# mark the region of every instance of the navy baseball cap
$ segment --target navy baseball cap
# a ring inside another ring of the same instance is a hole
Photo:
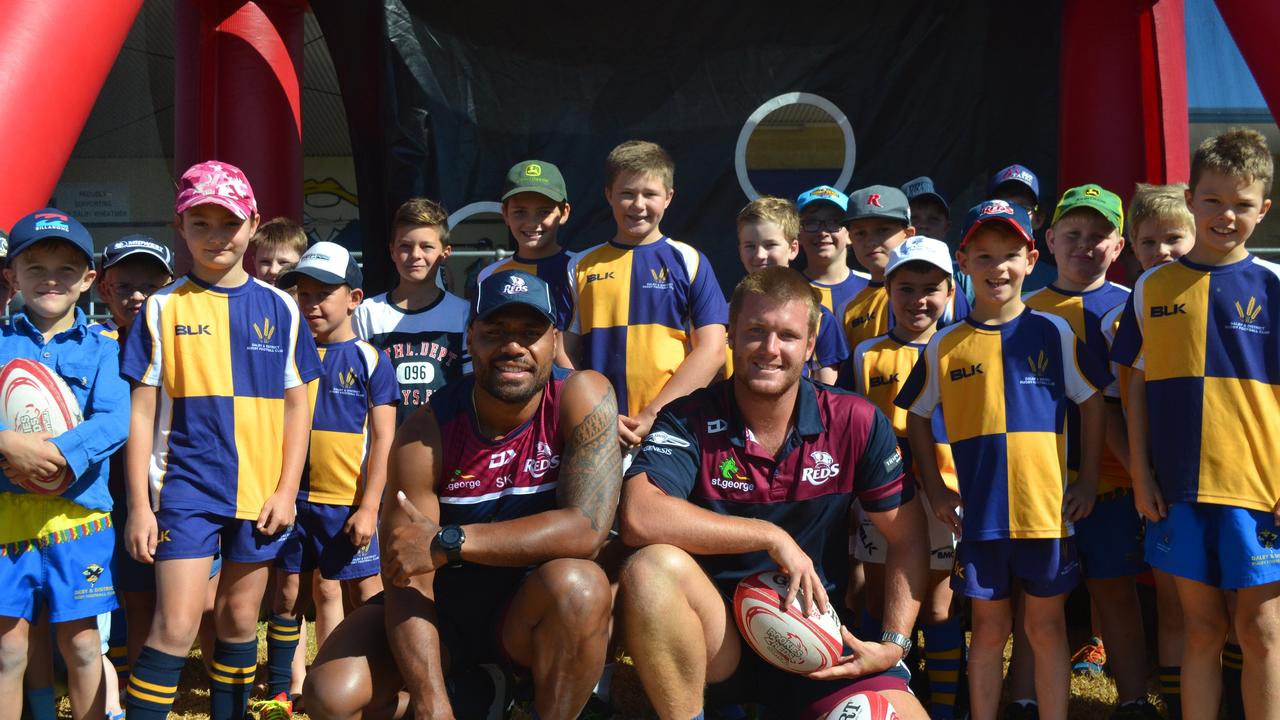
[[[858,190],[850,194],[847,213],[844,222],[867,218],[885,218],[899,221],[910,226],[910,210],[907,196],[898,188],[882,185],[873,185]]]
[[[965,230],[959,245],[960,250],[964,248],[974,232],[982,225],[989,222],[1003,222],[1014,228],[1030,247],[1034,248],[1034,237],[1029,212],[1020,205],[1002,200],[989,200],[972,207],[966,215],[964,226]]]
[[[132,234],[123,237],[107,245],[102,254],[101,263],[101,268],[105,270],[131,256],[142,255],[152,258],[162,264],[165,269],[170,275],[174,274],[172,253],[170,249],[149,236],[138,234]]]
[[[920,176],[905,183],[901,188],[902,192],[906,195],[909,201],[924,197],[931,197],[937,200],[943,207],[945,212],[949,212],[949,205],[947,201],[937,189],[933,180],[927,176]]]
[[[479,283],[475,300],[471,308],[471,320],[487,316],[501,308],[514,304],[522,304],[533,308],[554,325],[555,313],[552,303],[549,286],[542,280],[526,272],[518,270],[501,270],[492,274]]]
[[[323,241],[316,243],[306,250],[294,267],[277,278],[277,286],[285,290],[296,285],[300,275],[305,275],[328,285],[347,285],[352,288],[361,288],[363,279],[361,269],[347,249],[333,242]]]
[[[10,232],[8,254],[10,260],[41,240],[50,239],[61,239],[74,245],[86,255],[89,269],[94,267],[94,253],[91,235],[80,222],[63,211],[55,208],[45,208],[28,214],[17,221]]]
[[[1018,183],[1030,189],[1038,202],[1040,197],[1040,186],[1037,175],[1026,167],[1019,164],[1014,164],[1002,169],[993,175],[988,186],[988,194],[992,194],[1001,186],[1007,183]]]
[[[819,202],[824,202],[835,206],[842,212],[847,211],[848,197],[842,192],[831,186],[821,185],[801,193],[796,200],[797,212],[802,211],[807,207]]]

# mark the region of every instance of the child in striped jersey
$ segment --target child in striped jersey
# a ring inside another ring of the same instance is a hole
[[[999,704],[1004,649],[1014,619],[1010,595],[1016,580],[1024,590],[1025,626],[1035,659],[1035,689],[1043,719],[1065,720],[1069,685],[1063,601],[1080,577],[1070,523],[1090,514],[1096,495],[1097,469],[1104,432],[1103,403],[1095,388],[1110,381],[1104,363],[1093,368],[1065,320],[1024,307],[1020,290],[1037,257],[1028,214],[1022,207],[992,200],[971,209],[956,258],[975,283],[975,305],[968,318],[935,334],[894,402],[910,411],[907,434],[935,514],[961,535],[951,586],[972,599],[973,630],[969,659],[970,712],[976,720],[994,720]],[[1083,439],[1078,482],[1067,485],[1065,412],[1071,402],[1080,406]],[[940,405],[955,464],[960,493],[947,488],[937,467],[932,417]]]
[[[556,364],[567,369],[574,369],[563,339],[573,316],[573,297],[567,267],[574,254],[559,244],[558,231],[569,220],[570,206],[567,200],[567,189],[561,172],[553,163],[537,160],[528,160],[515,164],[506,174],[502,199],[502,215],[516,247],[515,256],[493,262],[480,272],[477,282],[482,282],[497,271],[520,270],[531,274],[547,283],[551,291],[556,313],[555,327],[562,333],[562,340],[557,347]]]
[[[606,160],[606,195],[618,230],[612,240],[584,251],[571,261],[568,272],[573,279],[575,313],[570,332],[579,337],[580,358],[573,358],[575,367],[597,370],[610,380],[618,396],[620,442],[636,448],[648,433],[659,410],[668,402],[707,385],[723,367],[728,308],[707,258],[694,247],[665,236],[659,225],[673,197],[674,162],[663,148],[651,142],[632,140],[615,147]]]
[[[1185,256],[1145,272],[1139,279],[1122,317],[1112,350],[1112,359],[1132,369],[1128,393],[1130,464],[1137,507],[1151,522],[1146,534],[1146,560],[1174,577],[1187,627],[1181,675],[1182,705],[1186,717],[1212,717],[1218,713],[1227,626],[1234,623],[1243,654],[1242,692],[1246,717],[1275,717],[1280,707],[1274,688],[1280,685],[1280,666],[1276,662],[1280,620],[1273,606],[1280,589],[1280,423],[1279,335],[1272,324],[1280,313],[1280,267],[1252,256],[1245,244],[1269,209],[1274,160],[1262,135],[1252,130],[1232,130],[1203,142],[1193,156],[1187,202],[1195,221],[1196,243]],[[1235,618],[1228,613],[1221,589],[1236,589]]]
[[[448,214],[440,204],[425,198],[413,198],[399,206],[393,220],[389,251],[399,277],[398,285],[390,291],[365,300],[354,312],[354,325],[357,336],[389,355],[401,393],[396,424],[402,423],[413,410],[427,403],[431,394],[448,382],[461,377],[466,370],[465,343],[468,305],[465,300],[442,289],[437,281],[439,272],[450,255]]]

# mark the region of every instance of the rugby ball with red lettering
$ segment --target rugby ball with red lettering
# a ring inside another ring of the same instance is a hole
[[[786,595],[789,577],[779,570],[760,572],[743,579],[736,588],[733,600],[733,614],[741,635],[755,652],[774,666],[793,673],[805,674],[834,666],[842,655],[843,643],[840,631],[841,621],[830,603],[825,614],[804,615],[798,596],[787,609],[782,609],[782,600]]]
[[[5,364],[0,370],[0,397],[4,400],[0,409],[7,427],[22,433],[47,433],[55,437],[82,422],[81,408],[70,389],[60,377],[40,362],[23,358],[16,358]],[[48,495],[60,495],[76,480],[69,468],[48,478],[15,481],[30,492]]]
[[[866,692],[853,695],[843,700],[829,713],[825,716],[825,720],[897,720],[899,716],[890,702],[877,692]]]

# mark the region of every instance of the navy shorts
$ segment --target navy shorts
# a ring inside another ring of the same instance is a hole
[[[1169,574],[1225,589],[1254,587],[1280,581],[1280,532],[1271,513],[1232,506],[1198,503],[1175,503],[1169,506],[1167,518],[1159,522],[1149,524],[1146,534],[1147,559],[1151,566]]]
[[[154,565],[138,562],[127,551],[125,534],[128,514],[125,510],[119,508],[112,511],[114,527],[116,534],[116,544],[113,560],[112,571],[117,592],[124,593],[154,593],[156,589]],[[211,579],[221,571],[221,554],[215,555],[210,574]]]
[[[28,546],[15,550],[11,545],[0,558],[0,616],[18,618],[33,622],[41,607],[48,605],[50,622],[57,623],[93,617],[118,608],[110,565],[115,543],[115,533],[108,527],[61,542]]]
[[[951,581],[951,589],[968,597],[983,600],[1001,600],[1010,597],[1014,579],[1020,581],[1024,591],[1036,597],[1051,597],[1067,593],[1079,583],[1080,567],[1073,537],[1058,539],[1000,539],[980,541],[960,540]]]
[[[310,572],[318,568],[322,577],[329,580],[347,580],[363,578],[378,574],[380,570],[378,538],[376,531],[369,544],[358,548],[353,545],[348,534],[342,528],[357,508],[351,506],[321,504],[300,500],[297,504],[297,514],[293,531],[286,540],[281,553],[276,562],[276,567],[291,573]]]
[[[290,534],[290,529],[286,528],[272,537],[257,533],[254,521],[225,517],[207,511],[171,508],[166,508],[156,512],[159,540],[154,556],[157,561],[221,556],[225,561],[248,564],[275,561]]]
[[[1124,487],[1099,497],[1090,515],[1074,523],[1076,543],[1083,575],[1087,579],[1106,579],[1136,576],[1147,569],[1143,556],[1143,543],[1144,527],[1142,518],[1136,510],[1132,491]]]

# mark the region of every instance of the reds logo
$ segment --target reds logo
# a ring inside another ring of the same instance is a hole
[[[542,478],[549,470],[559,467],[561,456],[554,454],[548,443],[539,441],[537,445],[536,457],[525,461],[524,471],[531,476],[538,479]]]
[[[866,204],[870,206],[874,206],[879,208],[883,207],[881,201],[881,194],[877,193],[869,194]]]
[[[1008,203],[1002,200],[992,200],[985,204],[980,211],[980,215],[992,215],[996,214],[1007,215],[1015,215],[1014,210]]]
[[[841,467],[827,451],[816,450],[810,453],[810,457],[816,466],[809,468],[804,468],[800,479],[815,486],[820,486],[824,484],[830,479],[838,476]]]

